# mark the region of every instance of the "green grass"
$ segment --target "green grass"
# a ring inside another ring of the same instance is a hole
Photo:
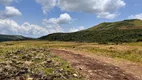
[[[64,42],[49,42],[49,43],[44,45],[44,47],[53,48],[69,49],[78,51],[82,51],[94,54],[99,55],[110,57],[115,58],[125,59],[133,62],[142,63],[142,44],[141,42],[133,43],[120,44],[118,45],[110,43],[112,44],[104,44],[88,43],[80,43]]]
[[[101,55],[114,58],[119,58],[129,60],[133,62],[135,62],[142,63],[142,50],[140,51],[136,49],[135,49],[124,51],[120,52],[122,51],[111,50],[110,48],[110,50],[106,49],[102,49],[90,47],[78,48],[76,46],[76,50],[84,51],[95,54],[100,55]]]
[[[38,52],[40,53],[38,54],[31,50],[29,49],[49,49],[53,48],[60,49],[67,49],[75,51],[79,51],[88,53],[97,55],[102,56],[110,57],[116,59],[121,59],[128,60],[133,62],[142,64],[142,43],[140,42],[131,43],[117,44],[117,45],[112,43],[108,44],[89,43],[85,43],[69,42],[59,42],[41,41],[17,41],[13,42],[4,42],[0,43],[0,63],[11,59],[9,54],[13,54],[17,51],[19,50],[23,50],[26,51],[25,54],[19,54],[16,56],[19,56],[19,60],[15,62],[13,59],[13,63],[16,64],[21,62],[19,61],[23,61],[25,60],[20,58],[27,55],[26,54],[31,53],[28,55],[35,56],[33,57],[35,58],[31,59],[34,63],[34,64],[30,66],[33,70],[36,73],[43,72],[47,75],[54,75],[58,76],[62,74],[66,75],[66,72],[71,72],[67,74],[71,74],[75,73],[78,74],[78,72],[74,71],[67,62],[62,59],[58,58],[58,57],[53,55],[49,52],[44,53],[44,57],[42,52]],[[46,59],[52,60],[53,64],[49,64],[51,65],[47,67],[49,68],[45,68],[43,64],[42,65],[38,64],[41,63]],[[56,74],[52,72],[56,72],[56,70],[60,70],[60,69],[62,70],[61,74]],[[75,78],[73,77],[69,79],[72,80],[79,80],[79,78]],[[61,77],[54,79],[56,80],[63,80],[60,78]],[[41,59],[36,59],[36,55],[40,58]],[[21,66],[21,64],[17,64],[20,66]]]

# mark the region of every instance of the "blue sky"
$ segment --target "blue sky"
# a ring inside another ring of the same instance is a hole
[[[0,0],[0,34],[6,34],[23,35],[29,37],[38,37],[49,34],[57,32],[72,32],[88,28],[98,24],[102,22],[111,22],[134,18],[142,19],[142,0],[104,0],[102,3],[102,0],[75,0]]]

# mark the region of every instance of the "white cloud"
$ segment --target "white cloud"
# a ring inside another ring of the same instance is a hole
[[[22,35],[30,37],[32,36],[33,37],[39,37],[45,35],[49,34],[48,33],[48,29],[41,27],[43,26],[34,25],[36,24],[31,24],[27,22],[26,22],[21,25],[18,24],[14,21],[9,19],[0,19],[0,30],[1,30],[0,34],[9,34],[18,35]]]
[[[22,24],[21,25],[14,21],[15,20],[7,19],[0,19],[0,30],[1,30],[0,34],[6,34],[17,35],[21,35],[29,37],[41,37],[41,36],[53,33],[60,32],[65,32],[70,31],[68,32],[73,32],[85,29],[83,26],[82,26],[75,28],[70,28],[72,29],[66,28],[69,30],[64,31],[62,27],[61,26],[61,25],[68,24],[69,24],[69,23],[72,19],[69,14],[65,13],[63,14],[61,14],[60,17],[56,18],[52,18],[47,20],[48,19],[43,20],[43,26],[41,26],[34,24],[30,24],[29,22],[25,22]],[[54,19],[53,21],[50,19]]]
[[[30,37],[38,37],[52,33],[59,32],[64,32],[64,30],[60,26],[64,24],[68,24],[72,19],[69,14],[65,13],[63,14],[61,14],[60,17],[56,18],[52,18],[47,20],[48,19],[44,19],[43,22],[43,26],[41,26],[34,24],[30,24],[29,22],[25,22],[21,25],[20,25],[14,21],[9,19],[0,19],[0,30],[1,30],[0,34],[9,34],[18,35],[22,35]]]
[[[111,14],[107,12],[105,12],[97,14],[97,17],[100,18],[110,19],[114,19],[117,15],[120,15],[117,13]]]
[[[11,4],[13,2],[17,2],[21,0],[0,0],[0,4],[7,5]]]
[[[63,11],[67,11],[80,12],[91,13],[95,14],[100,18],[105,18],[109,19],[109,18],[111,19],[117,16],[118,15],[113,12],[115,12],[120,9],[120,8],[125,6],[126,5],[124,1],[122,0],[102,0],[104,1],[100,0],[58,0],[58,5]]]
[[[54,8],[56,5],[56,0],[36,0],[36,2],[42,5],[42,9],[44,14],[45,14],[50,11],[50,9]]]
[[[68,31],[71,32],[76,32],[82,30],[86,29],[85,28],[84,26],[81,26],[77,28],[72,28]]]
[[[142,21],[142,13],[139,14],[133,15],[132,15],[127,18],[131,19],[141,19]]]
[[[16,16],[21,16],[22,14],[19,10],[14,7],[8,6],[6,6],[4,11],[1,11],[0,14],[0,18],[8,18]]]
[[[0,0],[0,4],[8,5],[15,0]]]
[[[102,18],[111,19],[116,18],[114,17],[118,16],[117,11],[121,8],[125,6],[127,4],[122,0],[102,0],[104,1],[100,0],[36,0],[36,2],[42,5],[42,7],[44,14],[45,14],[55,7],[56,6],[60,8],[60,9],[64,11],[77,12],[82,12],[87,13],[96,14],[98,18]]]
[[[47,20],[48,19],[44,19],[43,22],[49,24],[65,24],[69,23],[72,19],[70,15],[66,13],[62,14],[61,13],[60,17],[56,18],[51,18]]]
[[[69,24],[72,19],[70,15],[66,13],[65,13],[63,14],[62,14],[57,18],[44,19],[43,21],[43,25],[47,28],[51,29],[50,30],[49,32],[52,33],[59,32],[63,32],[63,28],[62,30],[61,25],[68,24]]]
[[[51,33],[63,32],[65,31],[61,28],[63,27],[59,27],[61,26],[57,24],[47,24],[43,26],[46,26],[44,27],[48,29],[48,33],[50,34]]]

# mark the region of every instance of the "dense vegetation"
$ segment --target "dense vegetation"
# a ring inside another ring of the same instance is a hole
[[[108,23],[103,23],[93,27],[86,30],[84,30],[72,33],[56,33],[41,37],[40,39],[52,41],[69,41],[86,42],[97,42],[101,43],[112,42],[137,42],[142,40],[142,21],[137,19],[132,19],[134,20],[126,20],[118,22]]]
[[[4,35],[0,34],[0,42],[3,41],[12,41],[17,40],[15,41],[20,40],[26,40],[31,38],[29,38],[17,35]]]

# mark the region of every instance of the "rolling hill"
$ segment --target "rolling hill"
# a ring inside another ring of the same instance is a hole
[[[24,40],[30,39],[32,38],[23,37],[25,36],[15,35],[6,35],[0,34],[0,42],[5,41],[11,41]]]
[[[71,33],[58,33],[50,34],[46,36],[41,37],[38,39],[53,41],[69,41],[86,42],[98,42],[102,43],[111,42],[133,42],[142,41],[142,20],[136,19],[130,19],[132,20],[127,20],[116,22],[105,22],[98,25],[85,30],[80,31]]]

